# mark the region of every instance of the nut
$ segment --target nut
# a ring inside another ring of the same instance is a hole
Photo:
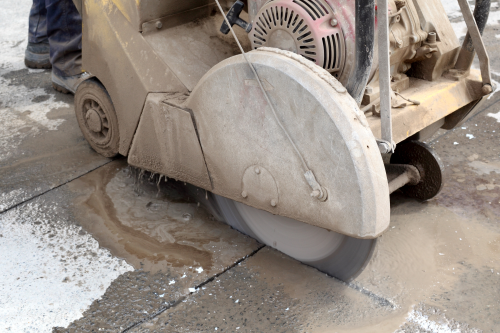
[[[427,39],[427,43],[436,43],[437,39],[437,36],[435,32],[429,32],[428,35]]]
[[[336,27],[338,24],[338,23],[337,19],[333,18],[334,19],[331,19],[330,23],[332,27]]]
[[[161,29],[162,27],[162,22],[161,21],[157,21],[155,24],[155,25],[157,29]]]
[[[483,95],[487,95],[491,93],[492,93],[493,90],[491,85],[490,84],[486,84],[482,86],[482,91]]]
[[[271,205],[272,207],[276,207],[277,204],[275,200],[273,198],[271,201]]]
[[[243,198],[247,198],[248,195],[246,191],[242,191],[241,195],[242,195]]]

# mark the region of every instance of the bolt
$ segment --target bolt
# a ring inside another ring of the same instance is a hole
[[[482,91],[483,95],[487,95],[491,93],[492,93],[492,86],[490,84],[486,84],[482,86]]]
[[[162,27],[162,22],[161,21],[157,21],[155,25],[157,29],[161,29]]]
[[[276,207],[277,204],[275,200],[273,198],[271,201],[271,205],[272,207]]]
[[[427,43],[436,43],[437,39],[437,36],[435,32],[429,32],[428,35],[427,39]]]
[[[256,174],[260,174],[261,171],[259,167],[255,167],[254,171],[255,171]]]
[[[374,92],[372,87],[368,86],[367,86],[365,90],[365,93],[368,94],[372,94]]]
[[[338,24],[338,23],[337,19],[333,18],[334,19],[331,19],[330,23],[332,27],[336,27]]]
[[[390,152],[391,152],[392,148],[391,148],[389,143],[387,142],[377,142],[378,144],[379,149],[381,154],[386,154]]]
[[[242,195],[243,198],[247,198],[248,195],[246,191],[242,191],[241,195]]]

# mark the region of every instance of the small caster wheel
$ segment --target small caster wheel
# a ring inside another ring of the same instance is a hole
[[[103,85],[95,80],[89,79],[80,84],[75,94],[75,111],[79,126],[85,138],[93,149],[98,153],[106,157],[113,157],[118,154],[119,144],[119,132],[118,123],[114,107],[110,97]]]
[[[420,180],[418,184],[414,185],[407,184],[400,189],[406,196],[423,201],[428,200],[436,196],[441,190],[443,186],[443,180],[444,166],[441,160],[434,150],[425,143],[418,141],[407,141],[397,145],[395,151],[391,157],[390,164],[408,164],[416,167],[420,174]]]

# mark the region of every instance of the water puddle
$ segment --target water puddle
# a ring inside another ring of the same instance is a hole
[[[182,183],[163,179],[136,171],[128,166],[124,161],[115,161],[71,183],[70,189],[83,194],[76,200],[77,212],[77,219],[87,231],[96,238],[101,246],[109,249],[113,255],[123,258],[135,268],[155,273],[168,268],[182,268],[182,272],[189,271],[198,274],[207,274],[221,270],[253,251],[257,245],[255,241],[238,233],[223,223],[217,221],[193,196],[190,189]],[[198,195],[199,199],[205,199],[204,190],[202,195]]]
[[[415,310],[423,306],[441,311],[444,318],[454,321],[463,322],[486,331],[495,327],[494,318],[500,318],[500,305],[498,298],[500,288],[493,287],[500,284],[500,263],[497,259],[500,255],[500,230],[489,225],[484,217],[465,218],[456,214],[448,208],[437,205],[436,201],[421,203],[397,195],[392,196],[391,227],[380,239],[373,258],[365,270],[354,282],[377,295],[382,295],[393,303],[400,310],[383,320],[369,320],[372,329],[368,329],[365,325],[356,325],[350,332],[358,332],[383,331],[393,331],[407,320],[409,327],[434,323],[425,319],[427,315]],[[478,308],[479,304],[489,305],[490,316],[483,322],[478,322],[477,318],[482,317]],[[488,290],[479,286],[483,284],[493,289]],[[455,332],[470,332],[464,329]],[[408,332],[418,332],[409,328]],[[416,313],[420,313],[417,321]],[[492,303],[496,306],[493,311]]]

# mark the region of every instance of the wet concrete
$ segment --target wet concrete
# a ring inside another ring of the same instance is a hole
[[[0,332],[50,332],[53,326],[66,326],[79,317],[95,300],[100,298],[113,280],[133,268],[123,260],[112,256],[108,250],[101,248],[96,240],[81,228],[73,213],[73,194],[65,185],[0,214],[0,288]]]
[[[39,70],[31,73],[28,69],[7,72],[0,76],[0,121],[2,125],[0,137],[0,203],[0,213],[16,205],[78,177],[110,161],[94,153],[81,134],[74,114],[73,101],[73,96],[56,93],[52,87],[50,79],[50,71]]]
[[[75,205],[78,212],[78,218],[85,229],[91,233],[103,247],[110,249],[114,255],[125,259],[136,268],[154,273],[168,267],[183,269],[190,266],[192,271],[202,268],[202,277],[210,276],[220,271],[238,259],[255,250],[259,245],[252,239],[237,233],[229,227],[216,221],[205,209],[205,203],[194,201],[188,187],[183,183],[162,179],[150,174],[144,174],[139,180],[137,171],[126,164],[125,160],[120,160],[111,163],[70,183],[70,188],[77,193],[85,193],[76,200]],[[201,200],[206,201],[204,195]]]
[[[391,305],[376,298],[368,297],[339,281],[331,278],[310,267],[305,266],[273,249],[267,247],[213,281],[175,307],[169,309],[153,319],[131,330],[131,332],[185,332],[189,331],[204,332],[294,332],[327,330],[333,327],[337,330],[343,328],[347,329],[356,321],[370,316],[375,317],[390,314],[393,310]]]
[[[205,208],[206,204],[196,199],[205,200],[205,192],[197,198],[192,192],[193,187],[171,180],[160,179],[155,175],[143,174],[127,165],[124,159],[118,159],[70,183],[68,187],[76,196],[73,207],[76,219],[99,243],[101,247],[109,249],[114,256],[124,259],[135,268],[135,272],[129,272],[121,276],[112,283],[100,300],[96,300],[84,314],[83,318],[73,323],[65,330],[61,328],[58,332],[67,331],[71,332],[90,331],[96,328],[118,332],[152,316],[182,299],[204,283],[262,247],[259,243],[216,220]]]
[[[195,193],[181,183],[161,180],[154,176],[142,175],[127,167],[123,160],[109,161],[92,152],[82,137],[73,114],[72,97],[53,93],[48,71],[6,70],[0,65],[0,118],[3,127],[0,141],[0,212],[0,242],[3,273],[0,283],[0,330],[49,332],[54,325],[54,332],[181,332],[185,331],[262,332],[498,332],[500,313],[500,151],[499,93],[488,100],[482,113],[464,125],[450,132],[439,131],[430,142],[442,158],[446,167],[444,190],[436,199],[422,204],[395,193],[392,197],[391,227],[380,239],[372,260],[363,273],[349,285],[303,265],[236,232],[214,218],[204,207],[204,193]],[[485,38],[490,53],[494,80],[500,80],[498,25],[486,27]]]

